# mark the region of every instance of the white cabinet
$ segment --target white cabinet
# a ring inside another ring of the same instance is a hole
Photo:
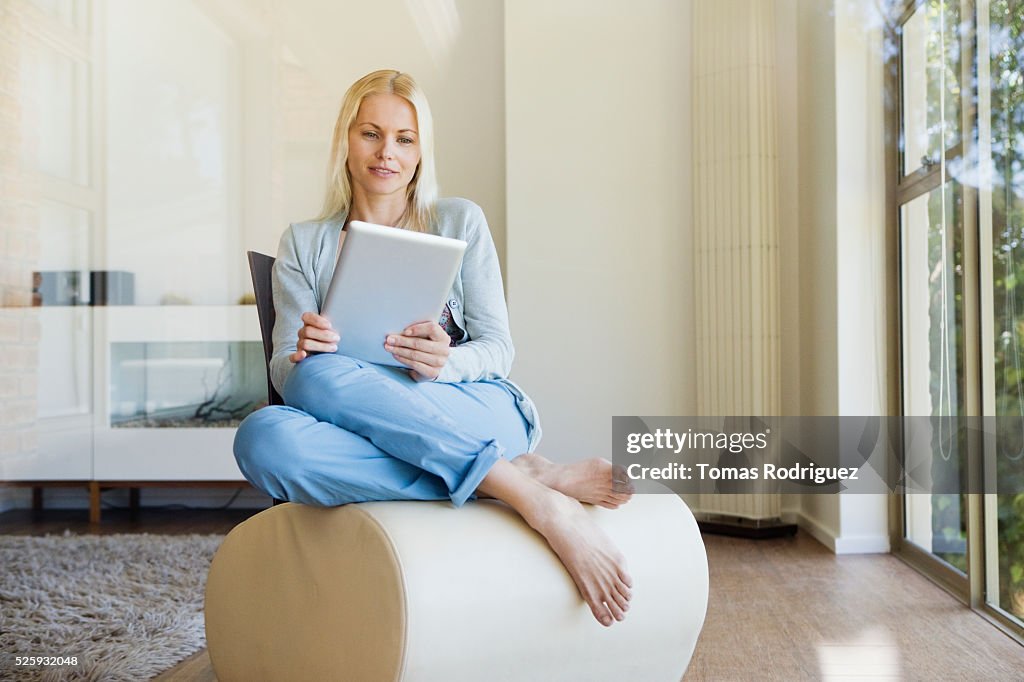
[[[38,451],[25,450],[20,455],[5,462],[5,478],[9,480],[79,480],[92,478],[93,384],[94,361],[92,350],[92,315],[89,306],[53,306],[39,308],[31,312],[38,315],[41,333],[38,345],[37,416]]]
[[[10,481],[96,480],[101,481],[244,481],[231,453],[235,428],[229,425],[266,401],[265,365],[255,306],[53,306],[39,309],[44,320],[40,351],[40,387],[39,444],[37,453],[5,461],[5,478]],[[199,406],[218,403],[225,406],[221,414]],[[79,349],[94,346],[98,351],[85,359]],[[91,344],[74,336],[92,330]]]
[[[93,477],[99,480],[243,480],[231,452],[235,428],[208,424],[235,421],[222,414],[205,412],[199,417],[194,416],[203,403],[219,402],[241,416],[266,399],[265,365],[255,306],[113,306],[96,309],[95,326],[104,332],[106,353],[97,358],[99,376],[107,377],[96,394],[97,418],[94,424]]]

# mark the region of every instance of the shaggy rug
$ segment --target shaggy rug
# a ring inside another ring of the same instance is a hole
[[[72,535],[66,532],[63,536],[0,536],[0,680],[38,680],[137,681],[150,679],[205,646],[203,594],[210,561],[224,537],[217,535]],[[50,658],[41,665],[27,665],[17,657]]]

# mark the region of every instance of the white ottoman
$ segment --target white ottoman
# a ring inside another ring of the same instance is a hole
[[[682,678],[704,621],[708,592],[707,556],[692,513],[678,497],[667,495],[639,495],[617,511],[588,507],[591,516],[623,551],[634,579],[633,600],[625,621],[606,628],[596,622],[560,562],[543,539],[506,506],[492,501],[471,501],[459,510],[447,502],[375,502],[327,509],[287,504],[268,509],[239,525],[228,535],[212,562],[206,589],[205,616],[209,654],[219,682],[315,680],[446,682],[490,680],[612,681],[675,682]]]

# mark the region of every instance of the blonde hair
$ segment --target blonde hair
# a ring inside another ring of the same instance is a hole
[[[322,210],[317,220],[332,220],[351,209],[352,185],[347,165],[349,129],[354,122],[362,102],[368,96],[380,94],[395,94],[407,100],[416,111],[421,158],[415,173],[407,188],[407,207],[396,226],[421,232],[428,231],[434,219],[434,212],[438,192],[433,152],[434,143],[431,114],[425,95],[410,75],[396,70],[377,70],[359,79],[349,88],[344,97],[334,130],[328,167],[326,192]]]

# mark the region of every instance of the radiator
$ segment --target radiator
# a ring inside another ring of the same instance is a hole
[[[768,416],[779,415],[780,387],[778,224],[775,40],[775,0],[722,0],[694,3],[693,46],[693,82],[694,206],[697,321],[700,329],[697,342],[698,414]],[[775,494],[701,494],[694,510],[704,514],[733,516],[757,520],[780,516],[780,497]]]
[[[707,518],[724,517],[735,517],[757,521],[780,518],[781,513],[780,502],[780,495],[776,494],[701,494],[696,510]]]

